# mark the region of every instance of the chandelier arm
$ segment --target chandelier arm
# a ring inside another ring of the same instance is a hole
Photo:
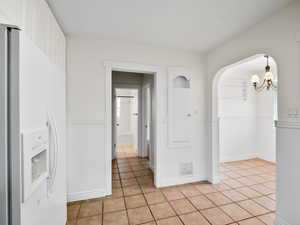
[[[263,82],[260,86],[256,86],[255,89],[255,90],[260,91],[264,89],[266,82],[265,78]]]

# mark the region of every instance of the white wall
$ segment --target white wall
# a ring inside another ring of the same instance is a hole
[[[66,222],[66,189],[65,158],[65,113],[66,109],[65,98],[65,39],[64,35],[51,12],[46,2],[42,0],[2,0],[0,4],[0,23],[15,25],[21,27],[20,36],[20,116],[21,132],[31,129],[35,129],[45,127],[48,112],[55,118],[58,131],[60,154],[58,161],[57,175],[52,194],[47,197],[47,190],[45,181],[28,200],[21,205],[21,225],[37,225],[41,224],[48,225],[64,225]]]
[[[273,91],[264,91],[256,94],[256,129],[257,133],[256,137],[257,137],[256,141],[257,145],[256,147],[258,151],[258,157],[271,162],[276,162],[276,135],[275,120],[277,120],[277,111],[276,106],[277,96],[276,98],[277,93]]]
[[[105,143],[104,138],[105,116],[105,79],[104,60],[127,62],[131,62],[149,65],[154,65],[160,67],[162,71],[162,80],[164,88],[163,95],[159,96],[163,102],[161,124],[164,136],[161,144],[163,148],[159,149],[160,155],[160,159],[164,164],[161,168],[161,180],[168,184],[174,184],[179,182],[206,179],[206,161],[207,153],[206,148],[205,115],[205,111],[203,107],[205,95],[204,88],[205,80],[203,70],[203,61],[201,56],[191,53],[167,49],[150,47],[123,42],[113,41],[89,40],[70,38],[68,41],[68,94],[68,107],[69,135],[68,142],[69,146],[68,155],[68,189],[69,199],[78,199],[85,194],[93,192],[101,195],[107,187],[105,173]],[[167,133],[166,114],[167,116],[167,66],[183,66],[191,69],[193,73],[192,89],[193,95],[192,101],[194,105],[193,126],[193,149],[168,149],[166,141]],[[187,178],[183,178],[179,176],[179,163],[183,161],[190,161],[194,162],[194,176]]]
[[[300,187],[300,173],[299,175],[300,167],[299,160],[300,156],[299,147],[300,142],[299,135],[299,115],[289,115],[289,109],[300,109],[300,78],[299,74],[300,54],[300,41],[296,34],[300,31],[300,2],[296,1],[285,9],[249,30],[238,37],[223,45],[208,54],[208,70],[209,80],[207,92],[209,109],[209,117],[212,125],[213,122],[212,113],[212,95],[211,88],[214,77],[221,68],[256,54],[267,53],[273,57],[278,65],[278,72],[279,84],[278,97],[279,117],[280,125],[277,129],[277,158],[278,166],[277,189],[277,204],[278,224],[288,224],[292,225],[299,224],[299,214],[298,205],[300,197],[297,193]],[[212,145],[210,147],[210,160],[213,156]],[[213,168],[211,164],[209,168]],[[208,129],[212,128],[209,125]]]
[[[249,84],[249,72],[242,69],[232,69],[225,72],[222,76],[219,82],[219,91],[218,102],[219,106],[218,110],[219,124],[220,152],[220,161],[224,162],[242,160],[258,157],[258,150],[256,145],[257,141],[256,110],[256,96]]]
[[[21,28],[24,33],[26,33],[27,37],[35,43],[49,59],[52,63],[57,65],[63,70],[65,70],[66,46],[65,36],[52,13],[47,4],[44,0],[2,0],[0,6],[0,23],[16,25]]]

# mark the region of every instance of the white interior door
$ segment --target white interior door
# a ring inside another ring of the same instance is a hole
[[[114,87],[112,90],[112,97],[113,95],[112,102],[112,158],[115,159],[115,155],[117,143],[117,127],[116,129],[117,122],[117,118],[116,120],[117,114],[117,103],[116,90]]]

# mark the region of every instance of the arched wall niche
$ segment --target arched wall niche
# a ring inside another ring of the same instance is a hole
[[[192,144],[191,135],[192,137],[191,130],[192,113],[191,106],[192,106],[191,99],[191,73],[189,69],[176,67],[172,67],[168,69],[168,147],[173,148],[190,148]]]
[[[183,75],[179,75],[173,79],[173,87],[176,88],[190,88],[190,80],[186,79],[188,78]]]

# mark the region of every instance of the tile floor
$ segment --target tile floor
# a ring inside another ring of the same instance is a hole
[[[136,148],[132,146],[120,146],[116,148],[116,152],[115,153],[117,158],[123,158],[136,157],[138,156],[138,152]]]
[[[73,202],[68,204],[68,225],[180,225],[223,225],[227,224],[238,225],[273,225],[275,214],[275,191],[276,165],[258,159],[227,163],[220,164],[221,176],[221,183],[213,185],[205,182],[201,182],[158,189],[153,186],[153,176],[148,167],[148,160],[135,157],[133,158],[124,158],[113,161],[113,195],[104,198],[94,199],[78,202]]]

